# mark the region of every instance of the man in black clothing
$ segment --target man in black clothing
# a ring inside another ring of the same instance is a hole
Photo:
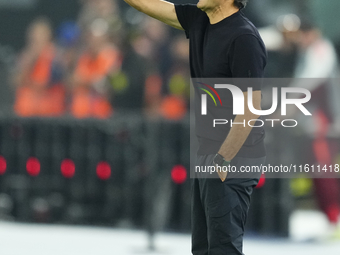
[[[247,0],[200,0],[197,5],[176,5],[162,0],[124,0],[129,4],[144,13],[178,29],[184,30],[190,43],[190,65],[192,78],[262,78],[266,61],[266,54],[265,47],[256,28],[248,19],[244,17],[240,9],[244,8]],[[215,179],[201,178],[192,179],[192,254],[197,255],[242,254],[242,244],[245,224],[250,201],[250,196],[259,179],[258,175],[247,178],[236,178],[231,174],[220,171]],[[199,143],[198,155],[196,165],[201,166],[233,166],[239,169],[242,166],[259,166],[264,163],[265,155],[264,140],[264,130],[260,128],[253,128],[249,125],[222,125],[212,128],[212,120],[222,116],[237,123],[247,123],[251,120],[260,118],[249,110],[246,103],[243,115],[233,115],[231,91],[225,89],[219,91],[224,104],[217,107],[211,102],[207,102],[209,107],[209,115],[201,115],[200,111],[202,91],[198,83],[194,83],[195,95],[196,133]],[[259,83],[252,83],[241,82],[237,85],[242,91],[245,99],[249,98],[247,87],[252,87],[252,95],[254,109],[261,109],[261,89]]]

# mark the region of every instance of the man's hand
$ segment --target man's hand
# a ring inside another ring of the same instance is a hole
[[[173,27],[182,30],[184,29],[182,27],[178,20],[174,4],[166,1],[160,0],[123,0],[131,6],[140,11]]]
[[[230,163],[231,163],[230,161],[226,161],[221,154],[216,154],[213,160],[213,164],[215,167],[215,169],[219,176],[223,183],[227,177],[227,175],[228,173],[226,168],[229,168]]]
[[[222,171],[222,167],[220,172],[218,169],[218,165],[215,165],[216,171],[218,174],[218,175],[222,182],[224,182],[226,180],[228,173],[227,171],[225,172]]]

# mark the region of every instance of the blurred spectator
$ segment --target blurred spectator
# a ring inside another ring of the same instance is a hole
[[[113,97],[111,98],[111,102],[115,109],[120,110],[127,110],[142,111],[144,104],[144,86],[146,81],[147,75],[150,69],[150,63],[149,61],[142,52],[138,52],[135,50],[139,47],[134,47],[135,41],[139,39],[136,36],[135,39],[130,39],[126,40],[122,49],[122,53],[123,57],[122,66],[120,71],[110,77],[110,81],[111,89],[113,93]]]
[[[187,107],[189,95],[189,79],[190,75],[188,59],[189,51],[188,42],[184,36],[177,36],[170,38],[169,30],[164,24],[154,19],[146,18],[145,22],[142,26],[142,34],[135,40],[134,45],[137,51],[147,59],[151,63],[150,72],[145,84],[145,95],[146,111],[149,117],[161,117],[172,120],[179,120],[183,118],[187,112]]]
[[[62,23],[58,30],[57,36],[58,46],[57,60],[62,65],[63,78],[67,81],[75,67],[78,58],[79,52],[79,40],[81,32],[80,29],[76,23],[70,21]]]
[[[301,18],[298,30],[291,34],[291,37],[286,37],[298,46],[298,56],[297,63],[295,68],[294,77],[300,79],[309,78],[307,83],[303,80],[298,80],[292,85],[298,87],[303,87],[309,90],[312,94],[312,109],[314,109],[314,120],[317,125],[312,125],[316,127],[313,131],[309,128],[306,130],[313,132],[317,136],[326,136],[331,126],[336,123],[339,116],[338,97],[340,96],[338,88],[339,85],[331,78],[336,78],[338,71],[338,61],[335,49],[331,41],[323,37],[321,31],[317,28],[312,19],[308,18]]]
[[[300,51],[300,55],[298,64],[295,73],[295,78],[330,78],[334,77],[338,69],[338,62],[336,52],[332,42],[327,39],[323,37],[322,33],[315,25],[311,19],[305,18],[306,20],[301,19],[301,24],[299,29],[296,33],[295,38],[291,38],[296,42],[299,47]],[[309,89],[314,89],[318,86],[316,84]]]
[[[54,116],[61,115],[64,111],[64,106],[65,90],[61,80],[58,63],[55,61],[56,49],[52,39],[52,31],[48,20],[44,18],[37,18],[29,27],[27,33],[27,40],[26,45],[19,58],[19,62],[14,77],[14,83],[17,89],[14,109],[16,113],[21,116]]]
[[[160,109],[163,117],[167,119],[176,120],[182,119],[186,114],[188,110],[187,108],[190,95],[190,80],[189,82],[190,73],[188,59],[189,53],[189,49],[188,40],[182,35],[176,37],[172,42],[171,53],[172,59],[172,65],[167,75],[169,77],[167,81],[167,95],[163,98]]]
[[[145,112],[149,117],[154,118],[160,117],[160,107],[162,99],[165,80],[166,66],[170,60],[167,53],[169,49],[167,47],[168,30],[165,25],[158,21],[147,17],[138,29],[137,35],[133,38],[132,45],[135,52],[140,56],[145,59],[146,67],[146,78],[144,86],[145,106]]]
[[[78,23],[82,31],[86,31],[96,19],[102,19],[106,21],[108,25],[108,35],[109,39],[117,45],[121,45],[121,38],[123,35],[123,23],[121,20],[119,11],[118,6],[115,0],[82,0],[83,6],[80,12],[78,19]]]
[[[112,114],[113,110],[110,103],[109,93],[108,76],[120,71],[122,61],[120,52],[115,45],[110,42],[108,33],[109,29],[108,23],[102,19],[96,19],[91,25],[86,34],[86,46],[79,59],[74,73],[72,83],[73,87],[71,107],[71,111],[74,116],[78,118],[94,117],[99,118],[107,118]]]
[[[333,147],[328,137],[331,126],[335,123],[338,116],[339,107],[337,106],[339,95],[338,85],[333,78],[336,77],[338,69],[338,62],[336,52],[333,45],[330,41],[323,37],[321,31],[317,28],[312,19],[301,18],[299,28],[290,38],[299,47],[299,55],[297,65],[295,71],[295,78],[313,78],[306,81],[298,81],[293,85],[299,87],[304,87],[312,93],[312,100],[310,109],[314,109],[313,111],[314,125],[306,125],[306,131],[310,130],[310,127],[317,127],[313,130],[313,137],[312,148],[315,160],[318,165],[324,166],[328,166],[334,163],[334,159],[337,155],[339,148]],[[340,184],[338,178],[330,173],[325,173],[323,177],[329,177],[322,179],[318,178],[314,179],[315,192],[319,206],[326,214],[331,224],[332,232],[340,236],[340,227],[339,223],[340,209]]]
[[[171,62],[173,57],[170,51],[171,46],[173,41],[170,37],[169,27],[163,23],[155,19],[148,17],[146,17],[140,28],[141,32],[149,42],[149,52],[147,58],[152,62],[153,73],[156,73],[160,75],[163,82],[168,78],[167,75],[168,72],[171,67]],[[145,50],[142,48],[143,52]],[[144,53],[145,55],[148,53]]]
[[[266,67],[266,77],[271,78],[271,77],[276,78],[286,78],[291,77],[294,75],[297,58],[297,51],[298,51],[296,43],[293,42],[297,31],[300,25],[300,19],[297,15],[293,14],[284,15],[278,17],[274,25],[263,28],[259,30],[264,41],[268,52],[268,58],[269,60]]]

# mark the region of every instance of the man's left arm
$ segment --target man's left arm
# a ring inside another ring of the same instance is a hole
[[[218,153],[227,161],[231,161],[234,158],[241,148],[249,135],[252,129],[253,128],[247,124],[251,120],[258,119],[260,115],[256,115],[251,112],[248,107],[247,100],[248,96],[248,92],[243,92],[245,100],[244,99],[245,105],[245,115],[237,115],[232,123],[245,123],[245,125],[241,124],[234,124],[231,129],[227,137],[223,143]],[[256,110],[261,110],[261,91],[254,91],[252,95],[253,99],[253,105]],[[227,172],[221,172],[217,172],[221,180],[224,182],[227,176]]]
[[[252,34],[243,34],[235,39],[229,52],[229,61],[233,77],[238,78],[262,78],[264,74],[264,70],[267,56],[264,44],[262,42],[258,37]],[[248,94],[246,85],[249,83],[242,82],[239,88],[244,92],[245,111],[244,115],[237,115],[232,123],[241,123],[245,122],[245,125],[239,124],[233,125],[221,147],[218,153],[227,161],[230,161],[234,158],[241,148],[249,135],[252,129],[248,124],[248,121],[259,118],[259,116],[252,113],[248,108]],[[253,84],[253,91],[252,96],[254,109],[261,110],[261,82],[257,82]],[[222,172],[218,172],[219,176],[223,182],[226,179],[227,173]]]

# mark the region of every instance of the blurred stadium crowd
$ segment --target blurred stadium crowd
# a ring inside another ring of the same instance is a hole
[[[21,117],[38,116],[56,116],[69,115],[79,118],[107,118],[121,110],[142,110],[152,117],[163,117],[167,119],[178,120],[183,118],[187,112],[190,91],[189,82],[188,44],[183,32],[172,29],[155,20],[149,18],[126,5],[124,1],[110,0],[83,0],[77,2],[79,7],[76,20],[57,22],[50,20],[49,16],[38,16],[26,26],[26,37],[24,45],[16,55],[15,65],[10,67],[11,77],[7,85],[15,92],[13,107],[15,113]],[[251,1],[245,13],[260,29],[268,50],[269,58],[265,77],[294,77],[298,78],[331,76],[337,68],[337,54],[332,42],[324,38],[318,26],[326,27],[327,36],[331,33],[334,45],[340,45],[340,34],[331,29],[326,17],[317,20],[314,9],[321,9],[321,13],[326,11],[318,6],[320,1],[285,1],[279,0],[273,1]],[[327,61],[322,68],[317,64],[323,61]],[[182,2],[195,3],[195,1],[173,1],[177,3]],[[329,3],[328,10],[335,3]],[[265,8],[268,12],[262,13]]]
[[[127,109],[144,110],[151,116],[162,116],[168,119],[180,119],[186,114],[189,92],[188,45],[184,36],[177,34],[161,23],[130,10],[130,25],[122,20],[117,1],[107,0],[87,0],[83,2],[76,22],[63,22],[56,31],[53,31],[48,17],[38,17],[27,27],[26,44],[19,54],[13,75],[12,83],[16,88],[14,110],[16,114],[23,117],[36,116],[58,116],[69,114],[77,118],[109,118],[116,110]]]

